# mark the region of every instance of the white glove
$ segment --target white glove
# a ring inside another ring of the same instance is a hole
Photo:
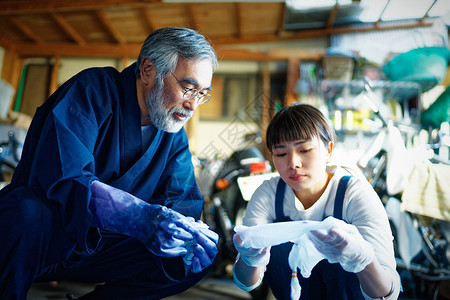
[[[260,248],[256,248],[246,247],[244,243],[237,232],[233,237],[233,242],[236,249],[238,251],[241,258],[248,266],[257,267],[264,267],[269,263],[270,259],[270,251],[271,247]]]
[[[355,226],[333,217],[329,217],[322,222],[329,223],[329,229],[325,231],[321,230],[314,230],[307,234],[308,236],[318,251],[331,263],[340,263],[345,271],[356,273],[361,272],[366,266],[372,262],[375,256],[372,246],[364,239]]]

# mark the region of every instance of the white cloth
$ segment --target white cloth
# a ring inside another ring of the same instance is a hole
[[[294,243],[288,258],[288,262],[292,272],[291,281],[291,299],[299,299],[301,294],[301,287],[299,284],[296,273],[298,267],[303,277],[308,278],[311,274],[311,272],[315,265],[324,258],[316,249],[306,234],[312,230],[328,230],[328,224],[316,221],[293,221],[291,222],[285,222],[266,224],[258,226],[250,227],[238,224],[235,228],[235,232],[239,234],[242,239],[244,246],[254,248],[263,248],[278,245],[287,242],[292,242]]]
[[[361,166],[366,167],[370,158],[374,157],[379,151],[383,150],[387,152],[386,179],[386,187],[388,195],[394,195],[402,192],[408,184],[408,180],[414,164],[427,159],[426,150],[421,148],[415,149],[407,149],[400,130],[389,121],[388,127],[382,129],[367,151],[358,161]]]
[[[341,258],[337,258],[334,252],[332,256],[328,256],[318,251],[314,244],[310,239],[307,234],[313,230],[323,232],[324,235],[331,230],[339,230],[343,235],[348,231],[357,233],[357,229],[352,225],[346,223],[333,217],[329,217],[322,222],[314,221],[292,221],[266,224],[250,227],[242,225],[235,226],[235,230],[239,235],[243,241],[242,245],[248,248],[266,248],[288,242],[292,242],[293,245],[288,257],[288,263],[292,273],[291,280],[291,299],[299,299],[301,294],[301,287],[297,278],[297,269],[299,269],[303,278],[308,278],[316,264],[323,259],[327,259],[331,263],[341,263],[346,271],[357,273],[361,271],[373,260],[373,251],[370,246],[364,247],[367,243],[363,240],[359,234],[350,236],[351,239],[360,237],[361,241],[354,244],[349,251],[354,252],[368,252],[358,256],[363,258],[368,257],[368,259],[354,259],[353,253],[350,253],[350,259],[346,259],[344,254]],[[330,250],[335,252],[334,248]]]
[[[396,299],[400,289],[400,279],[396,269],[396,265],[393,248],[393,238],[390,232],[390,228],[386,213],[381,201],[373,189],[367,181],[358,179],[356,176],[351,178],[345,194],[343,206],[343,220],[356,226],[361,235],[371,244],[377,258],[381,265],[390,271],[393,283],[393,291],[392,296],[385,299]],[[334,174],[324,192],[314,205],[307,209],[303,207],[300,201],[296,198],[292,188],[286,186],[283,210],[285,215],[294,221],[304,220],[321,221],[328,216],[333,216],[334,202],[338,184],[341,177],[349,174],[343,168],[335,166],[329,166],[327,172]],[[248,204],[243,222],[247,226],[261,225],[274,222],[276,218],[275,209],[275,194],[279,176],[266,181],[256,190]]]
[[[401,202],[396,198],[390,197],[386,204],[386,210],[390,220],[391,220],[395,227],[397,231],[397,242],[399,254],[401,258],[405,264],[407,268],[410,268],[411,262],[414,257],[421,251],[422,247],[422,239],[419,233],[415,227],[413,221],[411,217],[408,213],[401,209]]]
[[[450,166],[443,164],[435,164],[422,162],[420,163],[415,163],[407,184],[402,195],[402,209],[417,214],[439,219],[450,223],[450,188],[449,184],[450,180]]]

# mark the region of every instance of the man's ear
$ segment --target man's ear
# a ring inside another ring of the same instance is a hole
[[[155,76],[155,69],[152,61],[147,58],[144,58],[141,65],[140,74],[142,81],[147,85],[151,83],[154,80]]]

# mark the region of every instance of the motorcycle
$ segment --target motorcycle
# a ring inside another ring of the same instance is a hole
[[[406,148],[400,126],[386,120],[374,106],[370,99],[373,95],[370,82],[365,82],[365,87],[371,107],[382,122],[382,127],[371,145],[357,163],[362,171],[382,200],[387,212],[394,238],[394,248],[397,264],[397,268],[401,278],[403,287],[403,294],[415,298],[438,299],[440,284],[450,281],[450,206],[443,206],[441,201],[439,211],[432,210],[435,203],[432,198],[439,194],[448,195],[448,182],[442,187],[426,183],[434,179],[430,175],[437,169],[446,179],[450,173],[450,161],[438,155],[437,150],[450,147],[450,135],[441,131],[437,134],[437,140],[412,148]],[[411,203],[411,199],[417,200],[423,204]],[[416,185],[420,186],[421,193],[417,193]],[[418,178],[412,185],[413,178]]]
[[[234,151],[228,158],[207,160],[207,159],[197,159],[196,165],[201,167],[197,177],[197,183],[204,199],[203,215],[203,219],[220,237],[218,245],[219,254],[216,258],[213,273],[217,276],[231,276],[231,269],[237,254],[232,241],[234,226],[242,223],[247,203],[250,199],[252,193],[263,181],[276,174],[272,172],[270,164],[265,158],[257,146],[248,146],[248,147]],[[245,136],[247,141],[255,141],[258,145],[261,141],[261,131]]]
[[[1,188],[8,184],[17,165],[20,159],[23,145],[23,141],[26,131],[19,128],[13,126],[3,125],[0,128],[0,132],[4,134],[6,131],[7,135],[7,139],[0,142],[0,188]]]

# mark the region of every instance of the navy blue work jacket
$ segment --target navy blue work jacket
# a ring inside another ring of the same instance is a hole
[[[1,191],[0,196],[19,187],[29,187],[41,200],[56,203],[66,233],[78,246],[87,251],[86,240],[92,217],[88,208],[90,199],[90,183],[96,179],[128,192],[150,203],[165,205],[172,208],[185,215],[200,218],[203,201],[196,184],[186,132],[182,129],[177,133],[167,133],[152,127],[153,139],[146,151],[142,149],[141,113],[138,104],[136,89],[135,64],[120,72],[111,67],[87,69],[74,76],[59,88],[36,112],[26,138],[21,160],[13,176],[11,184]]]

